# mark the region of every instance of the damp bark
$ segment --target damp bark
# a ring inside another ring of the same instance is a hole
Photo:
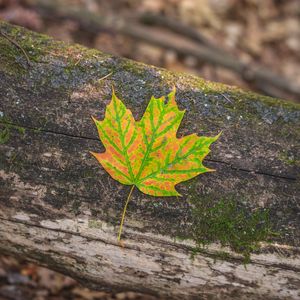
[[[88,286],[99,289],[133,290],[180,299],[194,299],[205,297],[228,299],[248,298],[257,299],[298,299],[300,286],[300,247],[299,168],[300,110],[299,105],[259,95],[185,74],[171,72],[75,45],[69,45],[6,23],[0,22],[0,29],[22,47],[30,59],[29,66],[23,52],[8,41],[0,37],[0,222],[1,252],[25,258],[72,276]],[[177,101],[180,109],[187,109],[178,136],[194,133],[211,136],[223,131],[221,138],[214,145],[204,164],[217,172],[205,174],[178,185],[181,198],[150,197],[135,190],[128,208],[124,230],[124,248],[120,248],[116,238],[123,207],[130,187],[121,185],[110,177],[89,153],[104,151],[90,116],[103,119],[106,105],[110,102],[112,87],[137,119],[141,117],[151,96],[167,95],[175,84],[177,91]],[[234,246],[234,235],[243,233],[228,230],[231,225],[241,226],[238,220],[230,220],[229,214],[236,218],[243,217],[248,237],[240,248]],[[258,211],[267,212],[272,238],[262,234],[265,213],[258,224],[250,222]],[[246,267],[242,248],[254,250]]]

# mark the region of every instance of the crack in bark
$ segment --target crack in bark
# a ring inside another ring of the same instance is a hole
[[[297,179],[296,177],[279,175],[265,172],[257,170],[250,170],[242,168],[236,167],[232,164],[228,162],[221,161],[216,159],[205,159],[208,161],[223,164],[228,166],[232,169],[238,171],[250,173],[267,176],[276,178],[283,179],[291,181],[296,181]]]
[[[296,181],[297,179],[296,177],[290,176],[279,175],[266,172],[257,170],[251,170],[238,167],[235,166],[229,162],[222,161],[217,159],[214,159],[206,158],[206,161],[213,162],[218,164],[222,164],[228,166],[232,169],[238,171],[250,173],[260,175],[291,181]],[[47,129],[37,128],[30,126],[26,126],[8,122],[4,122],[6,123],[0,121],[0,125],[8,125],[12,126],[21,127],[29,130],[42,132],[47,134],[51,134],[60,135],[72,138],[82,139],[96,141],[100,141],[98,140],[100,139],[82,135],[78,135],[67,133],[51,130]]]

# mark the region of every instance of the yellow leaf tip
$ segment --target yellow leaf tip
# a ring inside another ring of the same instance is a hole
[[[214,142],[219,139],[223,132],[224,131],[220,131],[216,136],[212,137],[213,141],[211,142]]]
[[[222,129],[215,137],[217,139],[222,135],[223,131]]]
[[[173,87],[169,94],[167,95],[170,97],[174,98],[176,93],[176,88],[174,85]]]
[[[114,87],[112,85],[112,96],[111,100],[114,101],[114,100],[117,101],[118,100],[118,96],[117,98]]]
[[[175,98],[176,91],[176,87],[174,85],[172,90],[168,95],[168,104],[171,104],[176,106],[177,104]]]

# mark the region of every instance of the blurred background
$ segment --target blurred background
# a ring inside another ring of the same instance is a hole
[[[212,81],[225,83],[264,94],[300,103],[300,0],[138,0],[0,0],[0,19],[49,35],[61,40],[79,43],[105,52],[176,71],[191,73]],[[123,292],[115,293],[97,292],[85,288],[72,279],[41,267],[5,256],[0,256],[0,300],[50,300],[76,299],[80,300],[113,299],[155,299],[149,296]]]
[[[133,0],[0,0],[0,18],[5,20],[54,37],[61,40],[78,43],[110,53],[176,71],[188,72],[212,81],[217,81],[256,91],[263,94],[294,101],[300,101],[300,0]]]

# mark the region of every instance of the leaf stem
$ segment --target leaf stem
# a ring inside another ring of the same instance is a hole
[[[136,185],[132,185],[132,186],[128,195],[123,211],[121,222],[118,235],[118,240],[120,243],[122,231],[124,221],[127,208],[128,204],[132,194],[133,190],[135,186]]]

